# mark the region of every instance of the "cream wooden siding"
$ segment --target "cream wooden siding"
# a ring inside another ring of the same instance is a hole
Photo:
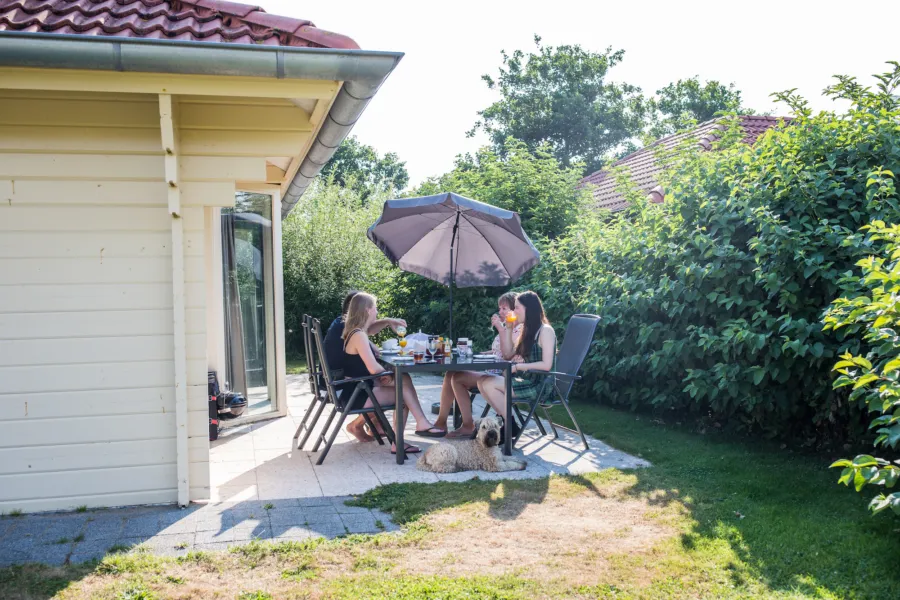
[[[4,89],[0,77],[0,511],[32,511],[177,501],[171,215],[169,216],[158,95],[133,93],[122,94]],[[188,422],[189,495],[192,501],[210,497],[206,379],[208,347],[222,348],[221,310],[215,310],[222,297],[207,299],[207,279],[221,277],[221,257],[206,255],[212,233],[220,226],[210,207],[233,206],[235,187],[265,186],[294,172],[316,130],[309,114],[287,99],[237,98],[212,95],[173,97],[184,236]],[[284,410],[283,355],[279,363],[279,392]]]
[[[0,511],[31,511],[176,501],[171,218],[167,210],[157,96],[0,92]],[[190,485],[192,499],[205,499],[209,493],[206,361],[205,235],[202,203],[227,203],[235,188],[231,177],[257,176],[265,165],[235,159],[221,165],[206,156],[184,157],[185,296],[187,333]]]

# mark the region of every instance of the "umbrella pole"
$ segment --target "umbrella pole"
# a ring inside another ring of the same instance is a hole
[[[457,239],[460,214],[459,208],[456,212],[456,217],[452,234],[450,248],[450,271],[449,294],[449,319],[450,339],[452,344],[454,339],[453,334],[453,288],[455,280],[454,263],[454,255],[455,243]]]

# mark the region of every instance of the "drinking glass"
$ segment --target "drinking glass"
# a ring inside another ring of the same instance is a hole
[[[405,337],[401,337],[401,338],[398,343],[401,349],[399,354],[402,356],[406,354],[404,350],[408,343]]]

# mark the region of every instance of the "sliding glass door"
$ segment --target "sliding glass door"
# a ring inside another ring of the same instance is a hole
[[[226,381],[232,390],[243,394],[249,403],[244,414],[250,416],[272,412],[276,409],[275,302],[273,239],[273,208],[272,195],[258,193],[238,192],[235,208],[222,208],[222,236],[224,291]]]

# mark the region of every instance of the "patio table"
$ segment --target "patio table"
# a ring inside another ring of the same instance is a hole
[[[505,432],[502,452],[508,456],[512,453],[512,402],[512,363],[508,361],[462,359],[454,352],[451,358],[439,359],[435,361],[417,363],[407,360],[398,360],[399,355],[384,355],[379,359],[394,372],[396,396],[395,401],[395,416],[396,456],[397,464],[403,464],[406,458],[404,439],[404,428],[406,421],[403,415],[404,403],[402,392],[403,380],[402,375],[407,373],[411,374],[422,373],[445,373],[455,371],[476,371],[503,370],[506,374],[506,412],[504,416]]]

